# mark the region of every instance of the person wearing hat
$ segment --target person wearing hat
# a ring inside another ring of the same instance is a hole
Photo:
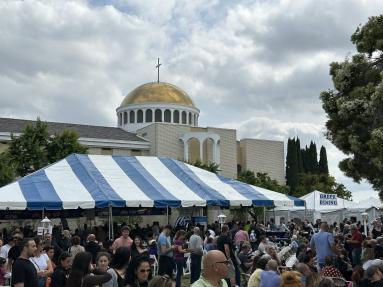
[[[130,232],[130,230],[128,226],[123,226],[121,229],[121,236],[114,241],[112,246],[113,254],[114,254],[116,250],[120,247],[126,247],[131,248],[131,246],[133,242],[132,238],[129,236]]]

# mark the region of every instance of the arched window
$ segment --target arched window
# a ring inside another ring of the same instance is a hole
[[[162,110],[158,109],[156,109],[155,112],[155,122],[162,122]]]
[[[122,124],[122,113],[118,113],[118,122],[121,127]]]
[[[182,114],[182,124],[187,124],[187,116],[185,111],[183,111]]]
[[[191,125],[192,123],[192,115],[190,112],[188,115],[188,124]]]
[[[127,124],[128,120],[128,116],[127,112],[124,112],[123,115],[123,123],[126,124]]]
[[[166,122],[170,123],[171,121],[171,111],[167,109],[167,110],[164,111],[164,122]]]
[[[137,123],[143,123],[143,111],[142,110],[138,110],[137,113]]]
[[[179,123],[179,119],[180,121],[179,116],[179,111],[178,110],[174,110],[173,115],[173,123]]]
[[[134,123],[135,121],[135,112],[134,111],[130,111],[129,117],[130,123]]]
[[[153,120],[153,113],[151,109],[147,109],[145,113],[146,121],[147,122],[152,122]]]

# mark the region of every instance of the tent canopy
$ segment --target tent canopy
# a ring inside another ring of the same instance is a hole
[[[88,155],[72,154],[64,159],[37,171],[10,184],[0,188],[0,209],[21,210],[26,209],[37,210],[48,209],[46,210],[103,208],[108,206],[119,207],[177,207],[204,206],[208,205],[229,207],[230,206],[304,206],[304,201],[300,199],[247,184],[221,176],[167,157],[148,157]]]
[[[305,195],[299,198],[306,202],[306,206],[307,210],[313,210],[317,212],[329,212],[344,209],[351,209],[356,208],[357,204],[355,202],[343,199],[338,197],[336,200],[336,204],[321,204],[321,195],[327,195],[317,190],[315,190],[310,193]],[[306,208],[304,207],[298,207],[296,206],[288,209],[292,211],[300,210],[304,210]],[[285,207],[279,207],[274,209],[276,210],[274,211],[283,210],[289,210]]]

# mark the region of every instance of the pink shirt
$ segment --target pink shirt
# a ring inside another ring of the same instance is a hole
[[[114,251],[120,247],[126,247],[130,248],[133,242],[133,240],[129,237],[126,239],[122,236],[115,240],[112,246],[112,248]]]
[[[239,246],[240,242],[249,241],[249,236],[247,232],[243,230],[239,230],[239,232],[238,230],[234,237],[234,241],[237,246],[238,244]]]

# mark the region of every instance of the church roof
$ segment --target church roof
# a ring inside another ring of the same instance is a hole
[[[142,85],[136,88],[127,95],[122,102],[120,107],[125,107],[133,104],[156,103],[166,103],[177,104],[196,108],[192,100],[185,91],[174,85],[168,83],[160,82],[150,82]]]
[[[69,123],[47,122],[44,121],[48,126],[49,133],[53,135],[53,134],[62,132],[64,130],[73,130],[77,132],[81,138],[108,139],[128,141],[134,141],[145,142],[147,141],[137,136],[136,134],[128,132],[116,127],[98,126],[75,124]],[[27,120],[7,118],[0,118],[0,133],[4,132],[15,133],[21,133],[26,125],[35,123],[36,121],[31,120]]]

